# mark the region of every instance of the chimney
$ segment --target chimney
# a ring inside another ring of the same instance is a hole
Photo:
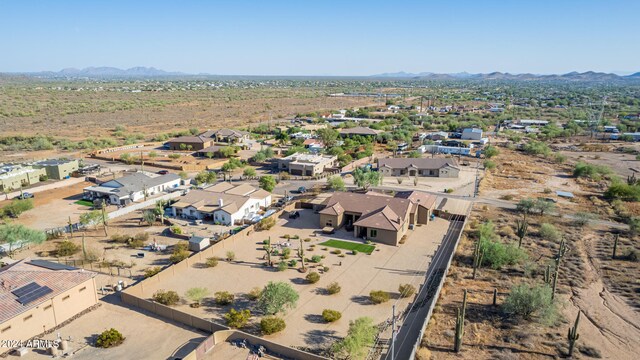
[[[219,198],[218,201],[219,207],[223,207],[224,205],[223,199],[221,198]]]

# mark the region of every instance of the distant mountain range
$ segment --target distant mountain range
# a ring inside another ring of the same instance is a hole
[[[413,73],[401,72],[376,74],[369,77],[376,78],[413,79],[418,80],[446,80],[467,79],[490,80],[557,80],[580,81],[606,81],[630,79],[640,79],[640,72],[625,76],[609,73],[588,71],[582,73],[576,72],[572,72],[564,74],[555,74],[543,75],[527,73],[523,74],[514,74],[498,72],[473,74],[465,72],[457,73],[441,74],[429,72]]]
[[[170,72],[154,68],[155,67],[134,67],[127,69],[123,69],[112,67],[88,67],[83,69],[70,68],[66,68],[56,72],[52,71],[48,71],[29,73],[23,73],[27,75],[43,77],[85,77],[112,78],[141,77],[139,78],[152,77],[179,76],[189,75],[181,72]]]
[[[430,72],[410,73],[402,72],[385,73],[368,76],[343,76],[343,78],[359,78],[429,80],[516,80],[524,81],[541,80],[590,81],[640,80],[640,72],[624,76],[608,73],[588,71],[583,73],[573,72],[562,74],[554,74],[544,75],[527,73],[523,74],[513,74],[500,72],[484,73],[470,73],[466,72],[452,73],[436,73]],[[180,72],[171,72],[151,67],[134,67],[127,69],[123,69],[112,67],[88,67],[83,69],[69,68],[58,71],[48,71],[24,73],[0,74],[6,76],[20,76],[50,78],[148,78],[175,77],[214,77],[237,78],[311,78],[324,76],[243,76],[239,75],[231,76],[214,75],[205,73],[191,74]],[[340,76],[328,76],[332,78],[340,78]]]

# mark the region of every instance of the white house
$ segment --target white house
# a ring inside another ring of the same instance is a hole
[[[461,138],[463,140],[478,140],[482,139],[483,132],[482,129],[474,128],[467,128],[463,130]]]
[[[129,203],[142,200],[146,197],[152,196],[178,187],[181,180],[179,176],[174,174],[161,175],[139,172],[116,179],[108,181],[96,186],[92,186],[88,187],[83,190],[83,198],[88,200],[103,199],[109,203],[115,205],[125,205]]]
[[[232,225],[244,219],[249,219],[255,216],[260,209],[268,207],[271,203],[271,194],[264,190],[255,188],[248,184],[244,184],[236,186],[225,182],[214,185],[204,190],[192,190],[187,194],[178,199],[176,203],[171,206],[171,211],[173,216],[190,219],[206,220],[225,225]]]

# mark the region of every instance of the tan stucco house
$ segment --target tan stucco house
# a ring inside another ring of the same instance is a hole
[[[416,224],[428,224],[437,197],[429,194],[413,191],[397,193],[395,197],[379,194],[369,193],[365,194],[345,192],[335,192],[325,203],[323,209],[319,211],[319,224],[320,228],[331,227],[337,229],[344,226],[349,231],[352,227],[354,237],[396,246],[409,229]]]
[[[460,170],[454,159],[428,158],[386,158],[378,160],[378,171],[387,176],[393,176],[398,177],[402,176],[413,177],[417,176],[424,177],[458,178]]]
[[[308,176],[313,176],[321,174],[326,170],[324,169],[335,167],[337,163],[337,156],[329,155],[321,155],[301,153],[296,153],[278,160],[278,170],[288,172],[293,175]]]
[[[0,340],[18,340],[25,341],[37,335],[52,329],[98,302],[95,280],[96,273],[47,261],[24,259],[13,264],[0,268]]]

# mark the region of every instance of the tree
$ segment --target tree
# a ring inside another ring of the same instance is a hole
[[[325,147],[326,148],[330,148],[334,146],[339,135],[338,131],[335,130],[331,128],[323,128],[318,130],[317,129],[316,133],[321,141],[322,141]]]
[[[522,212],[525,216],[533,211],[535,207],[535,201],[530,198],[526,198],[528,199],[523,199],[519,201],[516,205],[516,207],[517,211]]]
[[[239,311],[233,308],[231,308],[228,313],[224,315],[227,325],[232,328],[241,328],[245,326],[248,322],[251,316],[250,311],[246,309]]]
[[[345,184],[343,179],[338,175],[339,176],[334,176],[327,178],[327,185],[331,190],[338,191],[344,191],[345,189]]]
[[[195,287],[187,290],[185,294],[186,297],[194,302],[196,306],[200,306],[201,300],[210,294],[210,292],[207,288]]]
[[[144,210],[142,216],[144,221],[150,226],[152,226],[154,223],[156,219],[156,212],[153,210]]]
[[[91,226],[92,225],[96,227],[97,230],[97,225],[103,223],[103,217],[101,211],[97,210],[92,210],[94,211],[87,212],[80,215],[79,220],[80,224],[87,226]]]
[[[547,213],[551,211],[555,208],[555,204],[553,202],[540,198],[539,198],[535,201],[534,205],[534,209],[538,211],[540,215],[544,215],[545,211]]]
[[[259,178],[259,187],[269,192],[273,191],[276,185],[276,181],[274,177],[269,175],[266,175]]]
[[[167,205],[167,201],[165,200],[160,200],[156,202],[154,212],[158,215],[160,216],[161,224],[164,225],[164,218],[165,208]]]
[[[219,155],[225,158],[228,158],[232,156],[236,153],[236,148],[231,146],[226,146],[218,150]]]
[[[207,158],[212,159],[214,157],[214,153],[212,152],[206,152],[205,155]]]
[[[487,159],[489,159],[499,154],[499,151],[497,147],[490,145],[484,149],[484,154]]]
[[[354,180],[357,186],[365,190],[372,186],[379,186],[382,182],[382,173],[375,171],[373,171],[369,168],[357,168],[353,173]]]
[[[283,282],[269,282],[263,290],[258,303],[258,308],[268,315],[274,315],[278,313],[283,312],[288,308],[294,308],[299,298],[299,294],[287,283]]]
[[[0,243],[5,242],[9,244],[9,250],[8,252],[11,257],[15,248],[19,248],[26,245],[35,244],[39,244],[45,241],[47,237],[45,233],[41,231],[28,228],[22,225],[16,224],[9,224],[0,226]]]
[[[243,172],[243,176],[248,177],[255,177],[257,173],[256,172],[255,168],[251,167],[247,167]]]
[[[543,322],[547,322],[555,320],[556,310],[552,297],[552,289],[547,285],[542,286],[538,285],[534,286],[530,286],[526,284],[520,284],[512,288],[510,293],[505,300],[503,307],[504,311],[508,314],[516,315],[521,317],[525,320],[530,320],[535,317]]]
[[[378,331],[376,327],[373,323],[373,319],[369,317],[362,317],[350,322],[348,332],[346,337],[334,345],[334,351],[340,354],[347,355],[352,359],[364,359],[367,354],[368,350],[374,343]]]
[[[24,212],[33,209],[34,205],[32,199],[17,199],[19,200],[14,200],[8,205],[4,207],[0,213],[0,217],[6,215],[15,218]]]

